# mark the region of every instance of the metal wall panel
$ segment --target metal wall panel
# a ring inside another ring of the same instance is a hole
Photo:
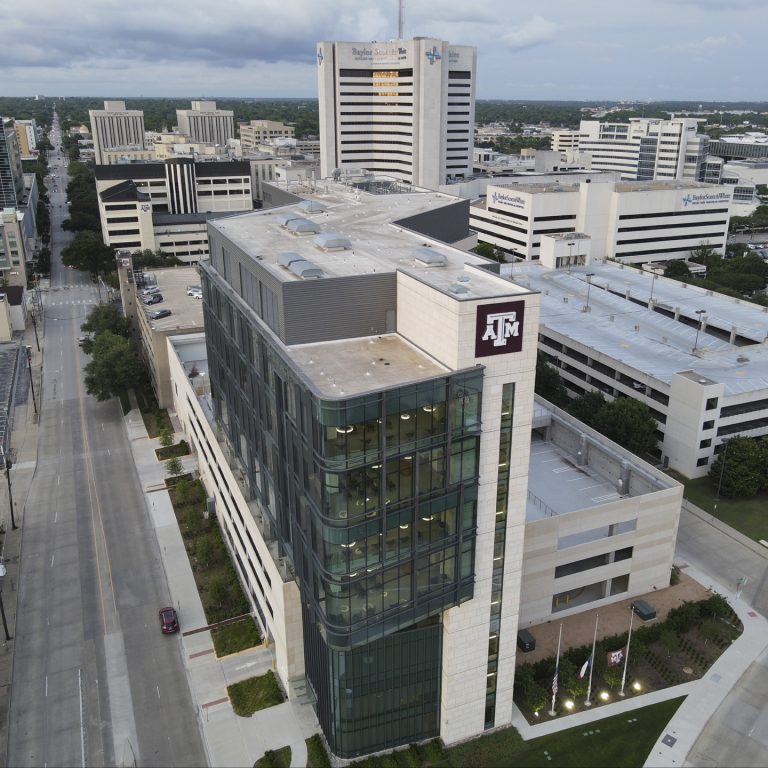
[[[283,297],[283,325],[285,332],[283,339],[285,344],[308,343],[388,333],[387,315],[396,309],[396,274],[391,272],[285,283]]]

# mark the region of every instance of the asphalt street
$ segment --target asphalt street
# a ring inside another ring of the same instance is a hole
[[[707,723],[688,755],[686,765],[695,766],[747,766],[768,765],[768,710],[764,704],[768,686],[768,652],[764,654],[752,664]],[[737,538],[710,525],[706,518],[682,509],[675,559],[678,564],[689,564],[736,592],[738,582],[746,580],[740,592],[741,599],[757,612],[768,618],[768,549],[765,554],[746,548]]]
[[[44,361],[38,462],[25,513],[9,738],[9,764],[16,766],[76,765],[206,765],[206,760],[183,663],[179,638],[160,633],[157,611],[169,602],[169,593],[154,532],[145,505],[117,400],[100,403],[85,393],[81,368],[88,361],[77,344],[81,324],[100,296],[87,276],[61,265],[60,250],[71,238],[59,228],[66,215],[66,172],[62,160],[50,161],[59,192],[51,190],[52,238],[51,284],[45,305]]]

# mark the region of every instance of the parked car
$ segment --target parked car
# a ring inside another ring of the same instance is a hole
[[[171,310],[167,309],[163,309],[152,312],[150,316],[151,319],[156,320],[171,316],[172,314]]]
[[[142,299],[145,305],[151,305],[162,302],[165,299],[161,293],[154,293]]]
[[[160,289],[158,285],[154,285],[144,288],[141,292],[141,296],[147,296],[156,293],[160,293]]]
[[[175,609],[171,607],[166,607],[159,610],[159,618],[161,627],[161,631],[165,634],[170,634],[179,631],[179,625],[177,613]]]
[[[201,286],[189,285],[191,286],[187,286],[187,291],[186,291],[188,296],[192,296],[197,293],[198,293],[202,294],[202,290]]]

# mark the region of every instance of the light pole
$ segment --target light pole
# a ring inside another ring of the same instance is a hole
[[[586,273],[587,283],[587,295],[586,300],[585,313],[590,311],[589,307],[589,303],[591,284],[591,279],[594,275],[594,273],[590,272]]]
[[[729,441],[725,441],[724,446],[721,468],[716,494],[716,503],[720,498],[720,493],[726,461]],[[717,506],[715,503],[715,510]]]
[[[695,354],[697,350],[698,339],[701,328],[702,315],[707,311],[704,309],[700,309],[695,311],[698,317],[697,320],[697,327],[695,341],[694,346],[692,351]]]
[[[39,353],[40,349],[39,340],[37,328],[36,317],[36,310],[33,306],[33,309],[31,313],[31,317],[33,325],[35,335],[37,350]]]
[[[2,599],[2,581],[7,572],[7,570],[4,564],[0,562],[0,614],[2,617],[2,621],[5,634],[6,642],[11,640],[12,636],[10,635],[8,627]]]
[[[657,273],[652,273],[652,282],[649,300],[649,308],[653,300],[653,295],[655,284],[655,282],[658,277]]]
[[[30,386],[32,395],[34,411],[37,415],[37,409],[35,393],[31,365],[31,347],[26,345],[26,352],[30,382]]]
[[[9,505],[12,525],[12,529],[16,531],[17,527],[15,522],[13,502],[12,491],[12,487],[10,475],[10,470],[13,464],[11,456],[4,452],[2,445],[0,445],[0,459],[5,469],[6,478],[7,482],[9,499]]]

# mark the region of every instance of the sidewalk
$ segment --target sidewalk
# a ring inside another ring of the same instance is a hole
[[[22,525],[26,502],[36,469],[39,425],[31,394],[28,390],[24,400],[24,393],[17,392],[10,446],[15,455],[14,465],[10,472],[16,530],[12,529],[7,483],[4,470],[0,470],[0,522],[3,530],[2,561],[8,571],[2,581],[2,598],[11,640],[6,642],[4,630],[0,626],[0,759],[6,764],[9,718],[9,705],[13,672],[14,642],[17,608],[18,580],[22,543]],[[39,410],[41,403],[42,354],[38,352],[33,328],[29,328],[23,335],[21,343],[30,346],[32,350],[31,364],[36,402]],[[26,374],[23,380],[28,381]]]
[[[682,575],[687,575],[693,583],[705,584],[725,597],[733,607],[744,626],[744,632],[718,659],[704,677],[687,683],[619,701],[536,725],[530,725],[517,707],[513,705],[513,724],[524,739],[528,740],[575,727],[581,727],[609,717],[682,696],[686,698],[668,724],[651,751],[645,763],[645,768],[664,768],[668,766],[681,765],[710,718],[747,669],[768,647],[768,620],[754,611],[727,588],[690,567],[686,567]],[[591,633],[593,625],[585,621],[585,625]],[[668,590],[653,594],[653,600]]]
[[[164,481],[166,476],[163,462],[156,460],[155,449],[160,447],[158,439],[149,439],[139,410],[134,408],[124,418],[137,471],[144,490],[146,504],[154,526],[173,602],[178,611],[182,632],[180,640],[192,696],[197,707],[201,730],[210,765],[249,768],[268,750],[291,746],[291,766],[305,768],[307,757],[305,740],[319,730],[312,706],[291,701],[257,712],[249,718],[242,718],[234,713],[227,697],[226,686],[244,679],[263,674],[273,667],[273,658],[270,650],[262,646],[219,659],[215,655],[210,631],[185,634],[207,624],[184,544]],[[185,471],[195,469],[198,463],[193,456],[182,459]]]

